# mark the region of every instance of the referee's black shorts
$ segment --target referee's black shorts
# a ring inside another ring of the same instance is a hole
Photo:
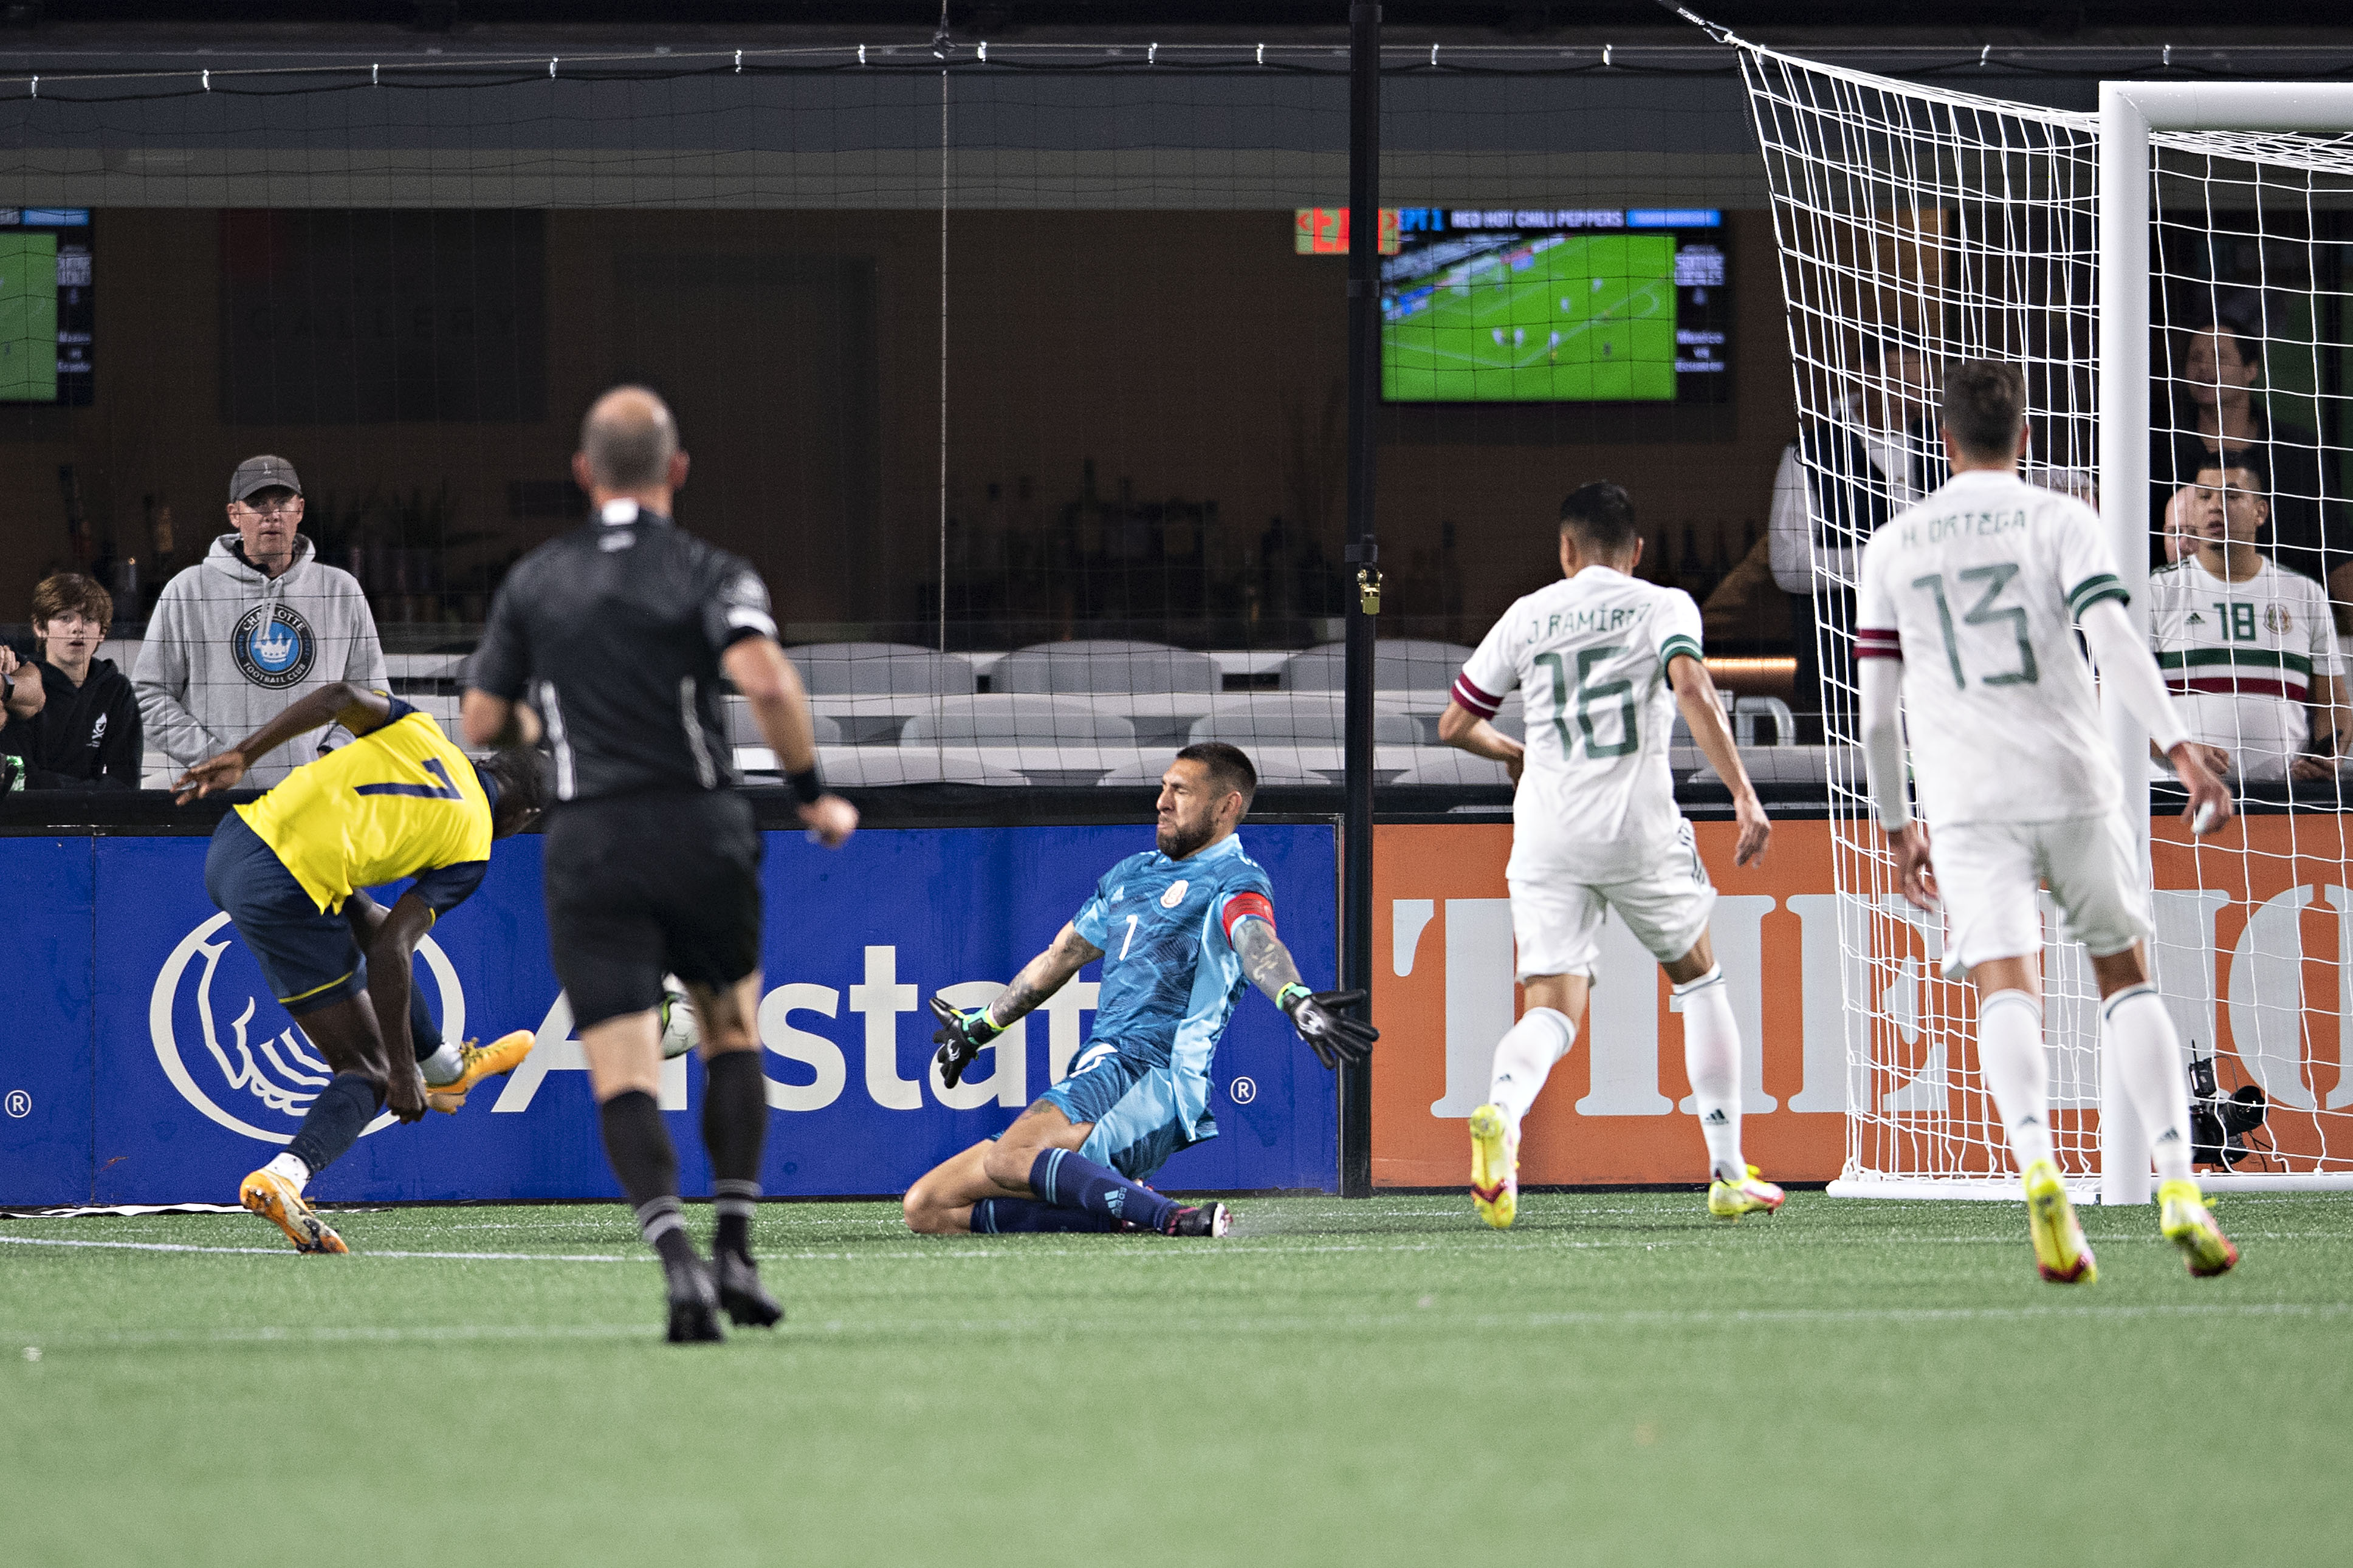
[[[650,795],[565,803],[550,816],[543,846],[544,899],[556,976],[569,997],[575,1030],[659,1005],[665,972],[716,991],[733,984],[758,968],[762,910],[758,870],[763,847],[748,802],[731,791]]]

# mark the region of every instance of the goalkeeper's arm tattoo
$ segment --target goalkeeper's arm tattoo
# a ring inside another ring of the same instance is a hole
[[[991,1022],[1003,1029],[1028,1014],[1061,988],[1085,964],[1103,955],[1101,951],[1078,933],[1075,927],[1067,923],[1049,948],[1027,963],[1003,993],[989,1004],[986,1011]]]
[[[1246,916],[1236,922],[1231,940],[1237,954],[1240,957],[1245,976],[1269,999],[1279,1003],[1285,987],[1304,984],[1293,958],[1271,924],[1263,919]]]

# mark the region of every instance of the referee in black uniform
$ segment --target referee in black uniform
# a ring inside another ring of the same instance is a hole
[[[544,895],[554,960],[586,1055],[609,1160],[666,1274],[670,1341],[721,1340],[721,1307],[739,1324],[773,1325],[783,1310],[762,1286],[748,1244],[768,1110],[758,1054],[761,840],[736,783],[723,703],[723,678],[742,692],[799,798],[801,821],[825,845],[838,847],[857,827],[856,809],[820,787],[810,713],[797,676],[776,643],[765,585],[747,563],[679,530],[668,515],[689,468],[670,409],[642,387],[607,392],[586,415],[573,470],[595,510],[593,521],[531,552],[510,572],[495,599],[463,700],[463,731],[470,745],[549,745],[556,784],[544,839]],[[666,971],[685,981],[696,1004],[707,1076],[702,1129],[713,1170],[717,1218],[712,1265],[705,1266],[682,1226],[675,1151],[656,1102],[661,1066],[657,1014]]]

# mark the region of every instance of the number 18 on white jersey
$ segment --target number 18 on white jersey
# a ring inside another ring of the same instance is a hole
[[[1695,603],[1683,591],[1643,583],[1606,567],[1591,566],[1517,601],[1488,633],[1452,686],[1453,700],[1482,718],[1492,718],[1505,695],[1516,688],[1525,693],[1525,768],[1515,799],[1512,876],[1548,871],[1597,886],[1644,875],[1677,848],[1680,825],[1667,755],[1675,705],[1666,669],[1676,656],[1701,657],[1701,617]]]

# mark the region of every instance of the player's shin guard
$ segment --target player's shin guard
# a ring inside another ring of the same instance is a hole
[[[1118,1229],[1119,1222],[1082,1209],[1061,1208],[1026,1199],[999,1198],[980,1200],[974,1205],[970,1229],[976,1234],[1061,1233],[1102,1233]]]
[[[1087,1160],[1072,1151],[1050,1148],[1035,1158],[1028,1182],[1041,1201],[1057,1207],[1082,1210],[1116,1225],[1124,1221],[1155,1232],[1165,1230],[1180,1206],[1108,1168]]]
[[[679,1196],[676,1153],[654,1098],[641,1090],[629,1090],[614,1096],[600,1106],[601,1131],[609,1161],[637,1216],[645,1241],[669,1263],[691,1261],[697,1257],[683,1227]]]
[[[356,1074],[338,1073],[313,1101],[300,1129],[289,1144],[288,1152],[301,1161],[313,1175],[347,1152],[383,1105],[377,1090],[368,1079]]]
[[[1703,976],[1673,987],[1672,995],[1683,1018],[1685,1066],[1715,1180],[1739,1184],[1747,1173],[1741,1150],[1741,1038],[1720,967],[1711,967]]]
[[[2004,990],[1980,999],[1978,1017],[1978,1054],[1981,1071],[2007,1131],[2013,1156],[2020,1170],[2053,1159],[2047,1100],[2047,1064],[2042,1037],[2042,1010],[2039,1002],[2022,991]]]
[[[706,1064],[706,1087],[702,1131],[714,1173],[713,1192],[717,1216],[713,1249],[748,1257],[754,1201],[761,1195],[758,1175],[768,1116],[765,1082],[756,1051],[731,1051],[713,1056]]]
[[[2160,1182],[2189,1180],[2192,1152],[2187,1086],[2177,1032],[2154,985],[2143,984],[2128,987],[2104,1001],[2103,1026],[2113,1046],[2112,1058],[2122,1078],[2124,1088],[2141,1121]]]
[[[1553,1066],[1568,1053],[1576,1037],[1575,1025],[1563,1014],[1549,1007],[1531,1007],[1498,1044],[1494,1056],[1489,1101],[1503,1110],[1514,1133],[1541,1089]]]

